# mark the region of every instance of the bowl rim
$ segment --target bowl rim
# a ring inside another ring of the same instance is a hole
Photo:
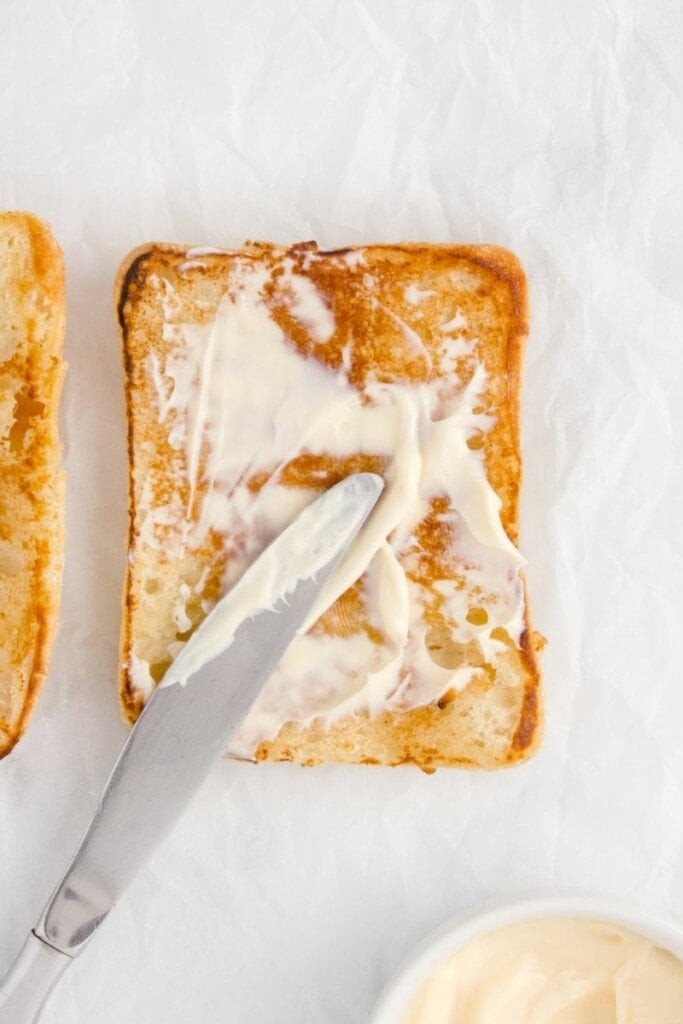
[[[385,985],[370,1019],[370,1024],[399,1024],[411,998],[422,983],[452,954],[474,939],[509,925],[547,918],[574,918],[603,921],[634,931],[651,940],[683,960],[683,927],[626,900],[589,895],[577,895],[568,893],[536,896],[504,902],[487,903],[452,916],[430,933],[414,948]]]

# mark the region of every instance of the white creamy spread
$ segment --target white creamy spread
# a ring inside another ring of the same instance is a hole
[[[198,670],[221,654],[231,645],[238,627],[257,610],[275,610],[277,605],[291,597],[301,580],[314,579],[324,570],[357,530],[383,487],[382,479],[372,474],[358,474],[330,489],[320,498],[305,508],[294,523],[287,528],[246,571],[240,580],[211,611],[197,632],[192,635],[168,670],[161,685],[185,684]]]
[[[225,537],[231,549],[222,586],[228,590],[261,552],[320,491],[282,483],[281,472],[291,460],[306,453],[325,454],[335,461],[364,453],[383,459],[386,488],[372,516],[317,604],[307,628],[361,577],[369,624],[377,634],[329,635],[315,628],[293,641],[230,747],[236,755],[249,756],[261,740],[273,738],[286,721],[308,722],[319,716],[325,724],[352,713],[418,707],[469,684],[478,672],[470,664],[448,669],[435,663],[428,649],[425,607],[437,599],[455,644],[477,646],[481,664],[507,649],[501,630],[518,646],[524,626],[521,558],[500,524],[500,500],[486,478],[482,453],[469,447],[468,440],[491,427],[491,420],[477,411],[486,382],[486,369],[474,360],[475,340],[468,338],[460,310],[443,324],[439,374],[414,383],[371,379],[360,390],[349,381],[354,339],[349,336],[338,370],[315,358],[335,332],[334,310],[290,257],[279,264],[277,300],[308,334],[310,355],[301,354],[272,316],[272,274],[260,262],[236,257],[227,273],[227,290],[211,323],[181,323],[177,298],[169,281],[156,280],[165,316],[166,356],[149,355],[147,370],[157,396],[159,418],[177,455],[177,470],[190,484],[186,502],[177,494],[165,505],[156,505],[142,486],[141,541],[179,558],[213,533]],[[416,579],[421,551],[415,532],[436,498],[446,499],[438,520],[449,539],[457,578],[437,580],[429,594]],[[432,359],[417,330],[384,305],[408,361],[422,359],[429,370]],[[143,695],[150,691],[149,667],[138,659],[128,667]],[[457,386],[456,360],[470,355],[474,371]],[[176,551],[158,539],[159,529],[173,525]],[[407,290],[413,304],[433,295],[416,284]],[[359,253],[337,259],[340,268],[358,266]],[[180,593],[174,615],[179,627],[186,625]],[[268,476],[263,487],[249,486],[258,473]],[[183,645],[179,642],[168,647],[173,657]],[[307,252],[303,268],[318,257]]]
[[[683,962],[644,937],[609,923],[575,919],[548,919],[510,926],[472,941],[455,953],[421,986],[398,1024],[587,1024],[674,1024],[683,1020]]]

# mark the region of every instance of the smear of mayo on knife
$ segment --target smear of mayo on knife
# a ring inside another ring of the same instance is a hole
[[[230,647],[236,631],[243,622],[265,610],[274,610],[278,603],[291,597],[300,581],[314,578],[325,569],[359,528],[384,486],[382,479],[375,474],[361,473],[350,477],[333,487],[303,510],[298,517],[262,554],[249,568],[240,580],[216,606],[183,648],[169,669],[160,685],[184,684],[198,671]]]

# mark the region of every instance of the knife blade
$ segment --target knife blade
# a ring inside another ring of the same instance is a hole
[[[361,473],[346,478],[312,503],[266,550],[200,626],[187,645],[193,644],[189,685],[160,685],[148,702],[124,746],[104,790],[101,801],[70,864],[13,968],[0,987],[0,1019],[7,1024],[24,1024],[35,1020],[58,977],[89,941],[147,859],[173,827],[217,759],[306,618],[319,595],[379,498],[384,482],[375,474]],[[255,595],[263,594],[256,583],[271,579],[275,588],[270,606],[248,605]],[[217,626],[229,621],[232,630],[225,635],[225,650],[216,651]],[[210,638],[208,663],[202,665],[195,652],[201,651],[202,637]],[[247,614],[235,622],[241,592],[247,595]],[[311,577],[311,552],[316,553],[315,572]]]

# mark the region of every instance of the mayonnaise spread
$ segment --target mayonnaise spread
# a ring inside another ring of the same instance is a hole
[[[472,941],[455,953],[421,986],[398,1024],[598,1024],[675,1024],[683,1021],[683,962],[645,937],[610,923],[576,919],[547,919],[509,926]]]
[[[276,611],[279,603],[288,601],[295,592],[300,581],[317,578],[328,566],[343,547],[344,539],[351,537],[365,518],[383,487],[383,479],[373,474],[355,474],[327,491],[303,510],[296,522],[286,529],[246,571],[240,580],[211,611],[199,630],[192,635],[166,673],[161,685],[185,684],[203,666],[216,658],[230,646],[240,625],[257,610]],[[326,602],[323,583],[321,597],[324,608]],[[318,617],[313,610],[313,622]]]
[[[270,542],[321,492],[314,475],[302,486],[285,478],[293,461],[320,455],[339,461],[369,456],[386,483],[382,497],[299,637],[295,639],[256,702],[230,749],[239,756],[249,756],[261,740],[273,738],[286,721],[329,723],[350,714],[416,707],[440,698],[448,690],[465,688],[483,666],[520,639],[524,626],[524,602],[519,570],[523,562],[500,523],[500,500],[487,479],[481,450],[470,442],[489,430],[493,422],[481,409],[488,374],[476,354],[477,342],[458,308],[444,314],[437,347],[423,343],[419,307],[436,293],[418,281],[406,288],[410,325],[392,309],[369,272],[362,277],[375,314],[387,317],[400,362],[420,367],[415,377],[373,371],[360,382],[354,377],[356,336],[345,337],[340,359],[325,359],[338,325],[332,304],[289,256],[280,260],[277,275],[260,262],[236,256],[226,271],[226,291],[208,322],[183,322],[182,305],[169,279],[154,280],[164,312],[164,352],[150,353],[146,370],[153,387],[159,422],[172,449],[175,468],[188,486],[161,502],[142,486],[139,542],[163,551],[168,559],[199,548],[208,536],[224,538],[228,552],[221,586],[226,592]],[[367,629],[350,631],[315,628],[315,620],[361,577]],[[427,641],[431,612],[445,622],[452,643],[478,656],[459,665],[438,664]],[[431,510],[445,554],[431,578],[424,580],[424,548],[418,528]],[[137,656],[128,667],[141,693],[153,690],[149,665]],[[174,619],[180,628],[188,623],[187,603],[200,594],[201,580],[180,593]],[[338,256],[338,272],[358,275],[362,253]],[[307,346],[294,345],[275,314],[283,310]],[[190,273],[201,253],[190,254],[178,273]],[[173,643],[168,654],[175,657],[183,643]],[[321,257],[307,253],[308,265]]]

